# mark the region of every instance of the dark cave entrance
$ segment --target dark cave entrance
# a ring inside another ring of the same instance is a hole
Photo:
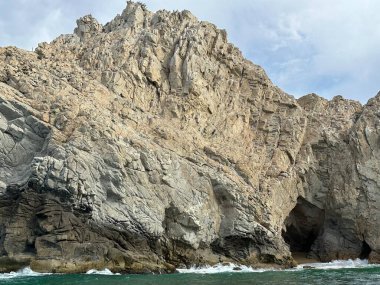
[[[323,225],[325,216],[324,210],[321,209],[307,201],[304,198],[300,197],[297,200],[297,204],[289,214],[289,216],[285,219],[283,228],[282,233],[284,240],[289,246],[290,250],[293,255],[300,253],[309,253],[314,242],[318,236]]]
[[[368,259],[370,254],[372,250],[371,248],[365,240],[363,240],[361,249],[361,253],[359,257],[361,259]]]

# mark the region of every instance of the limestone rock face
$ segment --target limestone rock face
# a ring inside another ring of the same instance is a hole
[[[126,9],[103,27],[91,15],[79,19],[74,34],[61,36],[50,43],[41,43],[34,53],[10,47],[0,49],[0,271],[9,271],[27,265],[38,271],[82,272],[92,268],[109,268],[115,271],[144,272],[148,271],[165,272],[181,266],[229,261],[254,265],[274,263],[289,267],[294,264],[291,251],[303,251],[323,259],[367,257],[376,262],[380,260],[379,192],[378,133],[380,94],[364,106],[337,96],[330,102],[312,94],[296,100],[272,84],[262,68],[243,58],[241,52],[227,41],[227,33],[206,22],[200,22],[188,11],[150,13],[143,4],[128,2]]]

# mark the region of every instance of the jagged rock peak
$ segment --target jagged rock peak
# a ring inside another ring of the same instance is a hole
[[[164,21],[176,21],[182,24],[198,23],[198,19],[188,10],[179,11],[172,12],[164,10],[160,10],[155,13],[153,13],[147,9],[146,5],[140,2],[127,1],[127,5],[120,15],[118,15],[112,20],[104,25],[104,27],[91,15],[87,15],[77,20],[77,26],[74,31],[74,34],[78,35],[82,41],[87,38],[95,35],[100,32],[111,32],[120,29],[126,29],[131,28],[137,31],[150,25],[154,26]],[[210,24],[210,25],[215,27],[214,25]]]
[[[76,21],[77,25],[77,26],[74,31],[74,33],[80,37],[82,41],[83,40],[92,35],[100,32],[103,30],[103,26],[91,15],[87,15],[83,17],[82,17]]]
[[[174,21],[176,20],[182,22],[181,24],[190,23],[190,22],[194,23],[198,22],[197,18],[189,11],[185,10],[181,12],[171,12],[164,10],[160,10],[155,13],[153,13],[147,9],[146,5],[140,2],[127,1],[127,7],[122,11],[121,15],[117,15],[113,20],[106,24],[104,30],[107,32],[122,28],[127,28],[131,27],[137,30],[143,28],[147,27],[149,25],[156,25],[164,21]]]

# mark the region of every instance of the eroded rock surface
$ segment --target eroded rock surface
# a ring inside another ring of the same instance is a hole
[[[114,271],[159,272],[172,271],[176,266],[232,261],[254,265],[276,263],[285,266],[293,266],[292,241],[308,236],[308,244],[300,248],[324,260],[369,256],[372,261],[379,262],[380,246],[378,220],[380,216],[378,205],[380,190],[378,152],[379,95],[364,106],[339,97],[329,101],[312,94],[296,100],[272,84],[262,68],[244,59],[239,50],[227,41],[227,33],[206,22],[200,22],[189,12],[147,11],[144,5],[128,2],[126,9],[103,27],[91,15],[79,19],[74,34],[60,36],[51,43],[41,43],[34,53],[10,47],[0,49],[0,270],[8,271],[30,264],[35,271],[82,272],[92,268],[109,268]]]

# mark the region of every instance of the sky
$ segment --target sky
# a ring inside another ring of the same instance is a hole
[[[337,95],[365,103],[380,90],[380,0],[374,0],[204,0],[142,0],[152,12],[162,9],[171,10],[189,10],[201,20],[212,22],[219,27],[227,30],[229,40],[241,50],[246,58],[262,66],[275,84],[288,93],[297,97],[313,92],[329,99]],[[0,46],[12,45],[29,50],[35,49],[39,42],[50,41],[62,34],[72,33],[76,25],[76,19],[87,14],[91,14],[104,24],[122,12],[126,5],[126,0],[0,0]]]

